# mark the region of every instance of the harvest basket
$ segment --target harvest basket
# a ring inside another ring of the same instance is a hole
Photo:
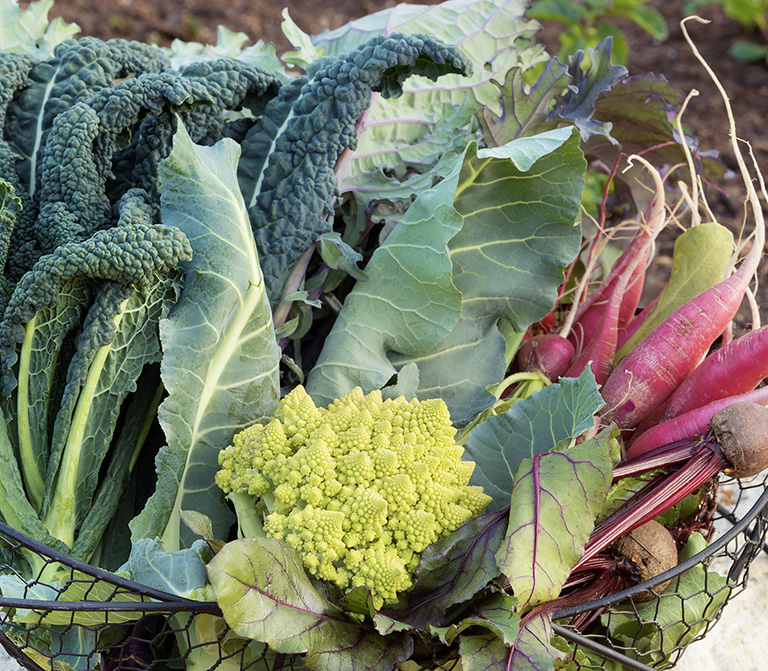
[[[119,577],[69,557],[36,542],[0,522],[1,574],[16,575],[11,565],[16,552],[35,552],[47,563],[55,562],[71,568],[71,583],[62,581],[62,591],[76,585],[82,601],[60,600],[55,592],[50,599],[40,599],[41,583],[27,583],[21,598],[0,597],[0,643],[25,669],[87,668],[108,671],[150,669],[184,669],[203,648],[211,669],[227,663],[229,668],[269,670],[304,668],[299,657],[266,652],[235,637],[222,620],[216,603],[187,600]],[[734,481],[728,484],[730,496],[727,505],[718,505],[713,520],[718,533],[708,547],[670,571],[611,596],[562,609],[555,614],[554,633],[570,642],[575,651],[568,669],[642,670],[672,668],[689,644],[704,637],[719,618],[725,605],[747,587],[750,564],[766,546],[768,527],[768,475],[750,482]],[[680,585],[684,573],[697,568],[702,576],[717,574],[725,579],[706,581],[698,592],[684,594],[669,588],[649,601],[636,603],[630,597],[675,577]],[[79,660],[69,651],[65,654],[43,649],[39,642],[49,640],[52,633],[76,635],[95,644]],[[204,644],[197,643],[191,629],[199,624],[202,617],[217,633]],[[581,634],[573,624],[576,618],[591,613],[598,626]],[[459,664],[442,662],[431,667],[448,671]],[[748,511],[738,520],[733,512],[754,501]],[[608,630],[623,631],[622,637],[606,636]],[[695,610],[687,607],[691,599],[699,600]],[[691,618],[692,610],[706,615]],[[670,612],[680,615],[670,620]],[[179,640],[186,651],[180,653]]]

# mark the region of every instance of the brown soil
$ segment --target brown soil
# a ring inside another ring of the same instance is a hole
[[[280,28],[282,8],[286,6],[295,22],[310,34],[337,27],[350,20],[393,5],[395,0],[326,0],[320,3],[309,0],[254,1],[248,0],[56,0],[51,14],[76,23],[82,28],[82,33],[104,38],[119,37],[166,44],[175,38],[215,43],[216,26],[220,25],[246,33],[252,39],[276,43],[278,55],[291,48]],[[701,150],[717,150],[728,168],[735,172],[736,164],[729,144],[728,124],[723,103],[703,68],[694,57],[679,27],[683,2],[679,0],[651,0],[650,4],[663,13],[669,25],[670,37],[663,43],[655,40],[630,21],[618,22],[630,42],[630,73],[652,72],[666,76],[672,86],[686,92],[696,89],[701,94],[691,101],[684,120],[688,130],[699,138]],[[764,124],[768,107],[768,67],[764,64],[745,65],[731,60],[727,54],[728,47],[737,39],[745,37],[743,27],[724,16],[719,6],[704,7],[698,14],[712,21],[709,25],[689,24],[691,33],[703,54],[727,89],[735,112],[738,135],[751,142],[759,164],[768,171],[768,133]],[[724,193],[713,192],[710,198],[715,213],[721,222],[738,230],[743,220],[743,187],[738,177],[732,172],[719,179],[717,185]],[[657,275],[660,280],[671,249],[672,235],[660,242],[661,263]],[[553,52],[557,51],[556,30],[547,25],[540,38]],[[763,292],[758,296],[761,305],[768,305],[768,263],[764,263]],[[422,4],[435,4],[436,0],[422,0]]]

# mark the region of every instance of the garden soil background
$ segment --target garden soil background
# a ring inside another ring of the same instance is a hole
[[[246,33],[252,42],[262,40],[275,43],[279,55],[291,48],[281,31],[282,11],[286,5],[294,21],[310,35],[340,26],[350,20],[395,5],[391,0],[282,0],[55,0],[51,14],[80,25],[82,35],[92,35],[105,39],[120,37],[165,45],[177,38],[187,41],[215,42],[217,26],[223,25],[232,30]],[[723,104],[714,86],[686,44],[679,26],[683,4],[682,0],[651,0],[650,4],[663,13],[669,25],[670,37],[659,43],[628,20],[617,22],[629,41],[630,74],[649,72],[664,75],[673,87],[687,93],[695,88],[701,94],[692,100],[684,119],[687,131],[699,138],[700,150],[717,150],[727,170],[707,196],[719,221],[738,232],[744,220],[743,188],[729,144],[728,123]],[[724,16],[718,6],[700,9],[699,15],[712,21],[709,25],[688,24],[697,45],[728,91],[734,108],[739,137],[749,141],[764,172],[768,175],[768,66],[761,64],[746,65],[732,61],[727,54],[729,45],[745,36],[742,26]],[[768,563],[764,558],[753,567],[754,583],[734,606],[725,609],[724,619],[703,642],[693,646],[676,668],[683,670],[756,671],[767,667],[768,647],[763,636],[746,623],[753,622],[757,627],[768,620]],[[670,234],[660,240],[647,294],[655,296],[669,269],[674,234]],[[764,313],[768,315],[768,259],[764,259],[757,296]],[[551,53],[557,52],[557,27],[549,24],[539,35]],[[4,661],[0,652],[0,669],[16,669],[16,662]],[[747,218],[747,230],[751,230],[754,220]],[[737,326],[747,326],[746,315]],[[433,0],[420,4],[436,4]]]

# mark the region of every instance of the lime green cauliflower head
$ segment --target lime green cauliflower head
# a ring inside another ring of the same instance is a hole
[[[384,400],[378,390],[365,395],[358,387],[326,408],[318,408],[301,385],[284,397],[274,419],[266,425],[257,424],[235,435],[233,444],[220,453],[216,482],[224,492],[254,496],[256,508],[264,517],[264,533],[288,544],[301,554],[305,567],[314,577],[334,583],[343,589],[361,586],[370,587],[376,607],[396,601],[398,594],[412,587],[412,576],[425,548],[483,511],[491,500],[480,488],[468,484],[475,462],[461,460],[463,448],[454,442],[455,431],[445,404],[441,399],[407,401],[404,397]]]

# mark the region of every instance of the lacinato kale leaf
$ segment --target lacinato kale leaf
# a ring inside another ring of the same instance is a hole
[[[239,177],[258,247],[270,300],[273,304],[279,299],[287,276],[297,261],[319,236],[332,230],[333,203],[337,185],[334,169],[341,153],[357,146],[357,121],[370,103],[371,94],[376,90],[386,97],[394,97],[402,93],[402,83],[409,75],[423,75],[433,79],[447,73],[469,73],[472,67],[456,48],[428,36],[394,34],[387,37],[376,37],[339,58],[324,58],[309,67],[306,75],[282,88],[280,94],[268,104],[263,115],[243,139]]]

